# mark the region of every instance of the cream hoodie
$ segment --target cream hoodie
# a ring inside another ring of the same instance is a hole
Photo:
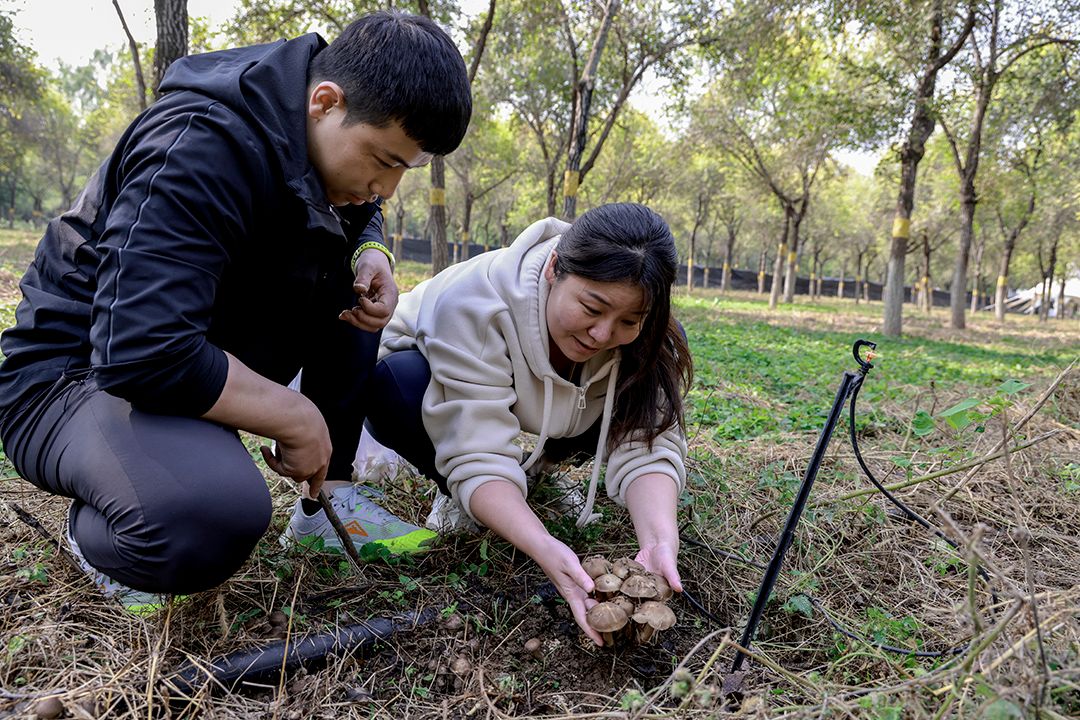
[[[436,450],[436,468],[447,480],[451,496],[475,521],[470,508],[471,495],[480,485],[493,480],[508,480],[527,495],[526,470],[539,459],[546,439],[581,435],[602,417],[600,437],[586,504],[577,522],[580,527],[590,520],[607,439],[618,376],[619,350],[598,353],[583,365],[578,386],[558,375],[549,361],[546,305],[550,287],[542,272],[568,223],[549,217],[530,226],[508,248],[489,252],[447,269],[402,296],[391,320],[383,332],[380,358],[394,351],[418,348],[428,361],[432,375],[422,403],[423,422]],[[655,439],[651,449],[643,442],[623,442],[608,456],[605,483],[609,497],[624,507],[627,489],[636,478],[649,473],[667,474],[681,491],[685,481],[686,442],[680,429],[672,427]],[[535,451],[522,463],[522,451],[516,442],[522,430],[539,436]]]

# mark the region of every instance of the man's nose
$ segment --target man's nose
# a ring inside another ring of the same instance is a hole
[[[398,168],[390,168],[379,174],[370,187],[374,194],[384,199],[388,199],[392,197],[404,173],[407,168],[402,167]]]

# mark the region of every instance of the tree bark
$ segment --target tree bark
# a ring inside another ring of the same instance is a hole
[[[130,31],[123,13],[119,5],[118,0],[113,0],[112,3],[118,15],[132,54],[135,74],[137,98],[140,110],[145,110],[147,106],[146,89],[146,85],[141,63],[138,45],[135,40]]]
[[[431,185],[430,194],[430,219],[432,235],[431,237],[432,275],[436,274],[449,266],[446,227],[445,160],[443,156],[435,156],[432,160],[430,168]]]
[[[787,242],[790,235],[794,210],[791,203],[782,203],[784,214],[784,228],[778,248],[778,253],[774,261],[772,284],[770,293],[769,310],[775,309],[779,301],[783,279],[784,269],[788,246]]]
[[[935,0],[930,20],[930,43],[923,72],[917,84],[912,119],[908,137],[900,153],[901,163],[900,184],[892,228],[892,236],[883,292],[884,309],[883,332],[886,336],[899,337],[902,333],[902,322],[904,291],[904,268],[910,237],[910,219],[913,211],[918,166],[925,152],[925,145],[935,126],[931,105],[934,97],[938,72],[953,58],[966,41],[974,25],[974,7],[970,6],[964,27],[950,48],[942,55],[943,0]]]
[[[564,188],[564,217],[571,221],[576,215],[577,194],[580,182],[581,159],[583,155],[587,137],[587,128],[600,58],[603,51],[612,22],[619,6],[618,0],[607,0],[600,26],[595,39],[584,71],[575,88],[576,101],[575,106],[576,110],[571,128]]]
[[[187,0],[154,0],[157,36],[154,59],[154,84],[153,91],[155,100],[160,97],[159,87],[168,67],[176,60],[188,54],[188,23]]]
[[[797,278],[797,267],[799,248],[799,236],[801,224],[807,212],[809,203],[809,186],[804,183],[804,191],[797,208],[793,208],[793,216],[789,234],[790,240],[786,262],[784,282],[784,302],[789,305],[793,300]]]

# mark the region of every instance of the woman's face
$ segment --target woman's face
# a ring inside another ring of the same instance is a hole
[[[573,362],[584,362],[602,350],[608,350],[632,342],[639,335],[646,313],[643,290],[640,286],[627,282],[603,282],[591,280],[569,273],[557,279],[554,270],[555,254],[545,269],[545,277],[551,285],[546,310],[546,318],[553,361],[560,356]]]

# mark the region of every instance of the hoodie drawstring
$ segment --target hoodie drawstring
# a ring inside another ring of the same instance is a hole
[[[594,506],[601,466],[605,459],[605,453],[610,425],[612,417],[619,365],[616,363],[610,371],[606,392],[599,439],[585,504],[576,522],[577,527],[583,527],[597,519],[600,515],[593,516],[592,510]]]
[[[538,439],[533,450],[526,460],[521,465],[522,469],[527,471],[532,465],[540,459],[548,436],[551,407],[553,400],[553,384],[550,376],[544,376],[544,388],[543,413]]]

